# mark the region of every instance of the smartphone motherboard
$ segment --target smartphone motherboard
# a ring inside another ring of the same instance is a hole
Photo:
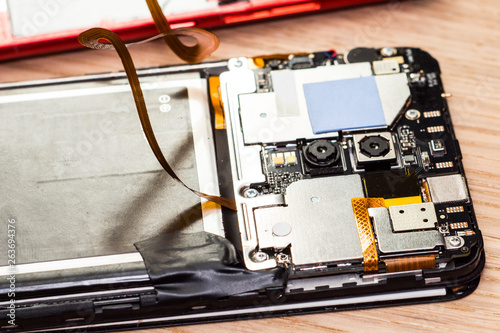
[[[234,194],[239,210],[225,221],[226,235],[240,246],[246,267],[251,270],[261,270],[283,265],[287,267],[291,280],[320,275],[359,273],[363,276],[401,272],[436,272],[455,271],[462,265],[477,262],[482,249],[482,243],[465,178],[459,146],[454,134],[437,61],[419,48],[387,48],[379,49],[357,48],[344,55],[331,51],[306,54],[277,55],[266,57],[230,59],[227,71],[220,74],[220,95],[225,117],[223,125],[227,132],[227,143],[230,167],[224,176],[227,196]],[[363,279],[343,282],[362,284]],[[301,285],[296,290],[305,290]]]

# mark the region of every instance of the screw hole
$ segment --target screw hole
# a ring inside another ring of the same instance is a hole
[[[400,214],[404,214],[404,210],[400,210],[399,212]]]
[[[426,211],[426,208],[421,208],[422,213],[423,212]]]
[[[423,219],[423,222],[428,222],[430,220],[426,219]]]

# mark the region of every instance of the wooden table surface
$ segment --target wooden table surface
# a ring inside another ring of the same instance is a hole
[[[141,332],[272,332],[393,331],[483,332],[500,330],[500,202],[500,154],[500,4],[498,0],[422,0],[378,5],[304,16],[262,23],[215,30],[221,40],[221,46],[208,60],[225,59],[231,57],[303,51],[316,51],[334,48],[340,52],[344,52],[356,46],[408,46],[419,47],[431,53],[440,62],[446,91],[454,95],[449,102],[455,129],[463,154],[465,168],[480,227],[484,237],[487,262],[479,287],[472,295],[457,301],[442,303],[289,317],[147,330]],[[0,82],[41,79],[122,70],[119,60],[115,52],[86,50],[36,58],[0,63]],[[158,41],[131,49],[137,68],[172,64],[180,62],[165,45]]]

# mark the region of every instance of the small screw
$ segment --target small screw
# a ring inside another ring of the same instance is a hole
[[[248,189],[244,190],[244,197],[249,198],[254,198],[258,196],[259,192],[255,189],[251,188],[246,188]]]
[[[277,257],[278,261],[279,262],[284,262],[288,261],[288,256],[286,254],[282,253],[280,253],[280,255],[279,253]]]
[[[459,237],[451,237],[449,240],[450,245],[454,246],[455,247],[460,245],[461,243],[461,241]]]
[[[266,253],[262,252],[256,252],[251,256],[252,261],[257,262],[263,262],[268,259],[268,257]]]
[[[420,116],[420,112],[418,110],[414,109],[407,110],[405,115],[407,119],[411,120],[415,120],[419,118]]]
[[[381,50],[381,54],[385,56],[390,57],[394,56],[397,52],[397,50],[395,48],[391,47],[385,47]]]

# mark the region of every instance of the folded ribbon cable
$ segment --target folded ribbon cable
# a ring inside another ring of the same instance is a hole
[[[218,48],[219,42],[218,38],[210,32],[196,28],[187,28],[171,29],[156,0],[146,0],[153,17],[156,25],[161,34],[138,43],[125,44],[120,37],[113,32],[102,28],[94,28],[81,33],[78,38],[79,42],[85,46],[94,49],[112,49],[116,50],[121,60],[131,87],[135,103],[143,130],[149,144],[154,154],[159,162],[165,170],[171,177],[196,195],[232,210],[237,210],[235,201],[227,198],[203,193],[191,188],[181,181],[164,157],[155,136],[152,128],[143,94],[135,66],[127,47],[150,41],[155,39],[162,38],[180,58],[189,63],[198,63]],[[193,46],[187,46],[182,43],[178,36],[188,36],[196,39],[197,43]],[[100,40],[107,40],[110,44],[100,42]]]

